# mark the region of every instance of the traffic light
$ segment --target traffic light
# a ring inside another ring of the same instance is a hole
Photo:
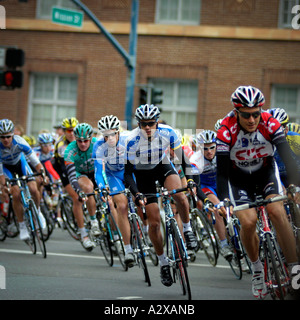
[[[139,103],[139,105],[143,105],[147,103],[147,88],[140,88]]]
[[[154,105],[162,104],[163,102],[163,91],[161,89],[157,88],[152,88],[151,91],[151,103]]]
[[[22,49],[10,48],[0,48],[2,56],[4,56],[3,62],[5,63],[0,66],[0,87],[7,90],[11,89],[20,88],[23,86],[23,73],[21,70],[17,70],[18,67],[23,67],[25,60],[25,54]]]
[[[16,70],[10,70],[8,71],[0,72],[1,75],[2,73],[1,80],[1,85],[7,88],[21,88],[23,84],[23,75],[22,71]]]

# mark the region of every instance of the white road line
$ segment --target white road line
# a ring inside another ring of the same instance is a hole
[[[95,256],[77,255],[73,254],[59,253],[47,252],[47,256],[55,256],[72,258],[76,258],[93,259],[103,260],[106,258],[99,256]],[[32,254],[32,252],[24,250],[6,249],[0,249],[0,252],[6,253],[25,254]],[[189,266],[194,267],[212,267],[212,265],[208,264],[196,263],[192,262],[194,263],[189,263]],[[213,268],[219,268],[230,269],[230,266],[228,265],[222,265],[219,264]],[[37,252],[37,254],[40,254],[40,252]]]

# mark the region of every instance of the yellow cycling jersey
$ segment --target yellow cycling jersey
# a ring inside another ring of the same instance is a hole
[[[298,156],[300,156],[300,134],[292,131],[289,131],[287,134],[286,138],[289,144],[292,151]]]

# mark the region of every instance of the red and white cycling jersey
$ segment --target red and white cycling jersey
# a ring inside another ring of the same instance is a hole
[[[279,122],[266,112],[261,112],[261,119],[256,130],[252,133],[246,132],[239,125],[233,112],[223,119],[223,120],[217,134],[217,152],[220,154],[229,154],[231,159],[236,167],[240,168],[242,171],[250,173],[259,170],[265,164],[267,157],[274,156],[275,146],[280,142],[284,141],[285,137],[284,132]]]

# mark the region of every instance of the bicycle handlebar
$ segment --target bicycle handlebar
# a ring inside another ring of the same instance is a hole
[[[38,173],[34,173],[29,175],[24,175],[20,177],[16,174],[16,177],[15,178],[11,178],[11,179],[6,178],[6,180],[8,183],[13,182],[24,181],[28,182],[28,179],[35,176],[39,176],[42,175],[43,177],[44,173],[42,172],[36,172]]]
[[[157,193],[152,193],[144,194],[146,198],[150,198],[157,197],[157,198],[162,197],[168,197],[172,195],[180,192],[187,191],[188,188],[186,187],[177,189],[170,190],[170,191],[164,188],[162,188],[162,191]]]
[[[257,198],[256,201],[245,204],[239,205],[234,207],[233,211],[236,212],[236,211],[245,210],[251,208],[253,208],[266,205],[270,203],[286,200],[289,198],[286,196],[278,196],[271,198],[267,199]]]

